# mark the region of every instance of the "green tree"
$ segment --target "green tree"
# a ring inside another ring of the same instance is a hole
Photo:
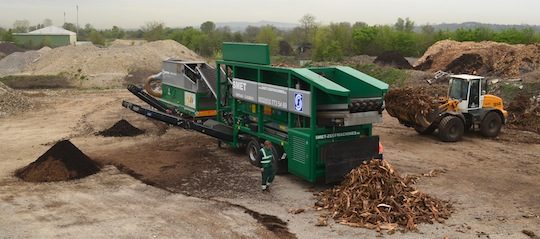
[[[14,41],[12,33],[12,29],[9,29],[1,35],[1,40],[4,41],[8,42],[12,42]]]
[[[340,23],[331,23],[329,26],[330,35],[329,36],[331,39],[333,43],[338,44],[341,51],[344,52],[349,53],[346,55],[352,55],[353,44],[352,43],[352,28],[349,22],[342,22]]]
[[[244,34],[243,39],[247,42],[256,42],[257,40],[257,35],[259,34],[260,30],[260,28],[259,27],[248,25],[250,26],[247,26],[244,32]]]
[[[243,38],[242,33],[238,32],[235,32],[233,35],[233,41],[236,42],[243,42]]]
[[[374,26],[366,26],[362,27],[358,27],[353,30],[352,36],[353,44],[353,48],[355,52],[355,54],[369,54],[374,46],[375,42],[374,43],[375,39],[379,32],[378,28]]]
[[[259,33],[258,33],[256,38],[258,43],[265,43],[269,45],[271,53],[276,54],[277,53],[279,49],[278,44],[279,43],[275,27],[269,25],[267,26],[261,27]]]
[[[110,32],[110,34],[111,38],[116,39],[120,39],[124,38],[125,34],[125,31],[119,27],[117,26],[113,26]]]
[[[531,28],[526,28],[521,30],[514,28],[510,28],[501,31],[494,37],[496,41],[508,43],[513,44],[529,44],[534,42],[535,40],[535,33],[533,29]]]
[[[152,21],[154,22],[147,22],[141,29],[143,33],[143,38],[148,41],[153,41],[160,40],[164,38],[165,27],[164,23],[160,22]]]
[[[105,39],[101,33],[95,30],[93,30],[89,33],[89,37],[88,38],[93,44],[98,45],[105,45]]]
[[[211,21],[207,21],[203,23],[202,23],[200,27],[201,31],[207,34],[211,32],[215,31],[216,27],[215,23]]]
[[[331,34],[331,29],[328,27],[320,27],[316,29],[313,54],[313,59],[319,61],[340,61],[343,57],[343,50],[341,46],[338,41],[332,39]]]
[[[76,25],[72,23],[67,22],[63,24],[63,28],[70,31],[75,32],[77,31],[76,26]]]
[[[412,32],[414,29],[414,21],[413,21],[408,18],[404,19],[400,18],[399,17],[397,21],[394,25],[397,31],[408,32]]]
[[[430,34],[434,34],[435,30],[433,26],[428,24],[424,25],[422,25],[421,28],[421,32],[425,34],[432,35]]]
[[[310,14],[305,14],[299,21],[299,22],[303,31],[302,43],[313,43],[315,32],[317,25],[315,16],[314,16]]]

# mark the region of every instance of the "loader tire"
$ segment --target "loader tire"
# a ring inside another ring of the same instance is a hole
[[[435,127],[429,126],[431,127],[426,128],[419,126],[415,126],[414,128],[417,133],[421,135],[428,135],[432,134],[435,130]]]
[[[261,147],[259,141],[256,139],[251,139],[248,143],[246,147],[246,153],[251,164],[257,167],[261,167],[261,155],[260,151]]]
[[[438,129],[439,129],[439,137],[442,141],[447,142],[455,142],[460,140],[464,133],[464,124],[462,120],[455,116],[450,115],[446,116],[440,121]]]
[[[482,121],[480,127],[481,134],[485,137],[496,137],[499,133],[501,129],[502,125],[502,120],[500,116],[495,112],[491,112],[487,113],[487,114]]]
[[[161,91],[156,89],[156,85],[160,85],[162,80],[154,78],[153,77],[152,75],[145,80],[144,88],[148,94],[155,97],[160,98],[162,97],[162,93]]]

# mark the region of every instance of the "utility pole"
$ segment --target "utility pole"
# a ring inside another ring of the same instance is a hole
[[[66,13],[64,10],[64,19],[63,23],[65,23],[62,25],[65,25],[66,21]]]
[[[78,5],[76,5],[77,19],[77,37],[79,34],[79,9]]]

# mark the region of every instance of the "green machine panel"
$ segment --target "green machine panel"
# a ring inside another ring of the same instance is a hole
[[[240,43],[233,43],[227,42],[223,44],[222,48],[223,54],[223,61],[233,61],[238,62],[258,64],[265,65],[270,65],[270,53],[268,45],[264,44]]]
[[[313,156],[314,147],[314,143],[312,141],[312,135],[308,129],[289,129],[288,133],[289,145],[289,152],[287,152],[288,158],[288,171],[295,175],[299,176],[311,182],[315,182],[316,178],[313,171],[314,163],[311,161],[316,160]]]

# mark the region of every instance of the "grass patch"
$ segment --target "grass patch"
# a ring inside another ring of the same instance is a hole
[[[16,89],[43,89],[66,88],[73,88],[75,87],[70,79],[63,75],[11,75],[0,78],[0,81],[11,88]]]
[[[368,64],[364,65],[358,65],[354,66],[354,68],[377,79],[382,81],[392,86],[396,86],[400,87],[404,85],[408,77],[408,75],[406,71],[390,67],[383,67],[373,64]]]

